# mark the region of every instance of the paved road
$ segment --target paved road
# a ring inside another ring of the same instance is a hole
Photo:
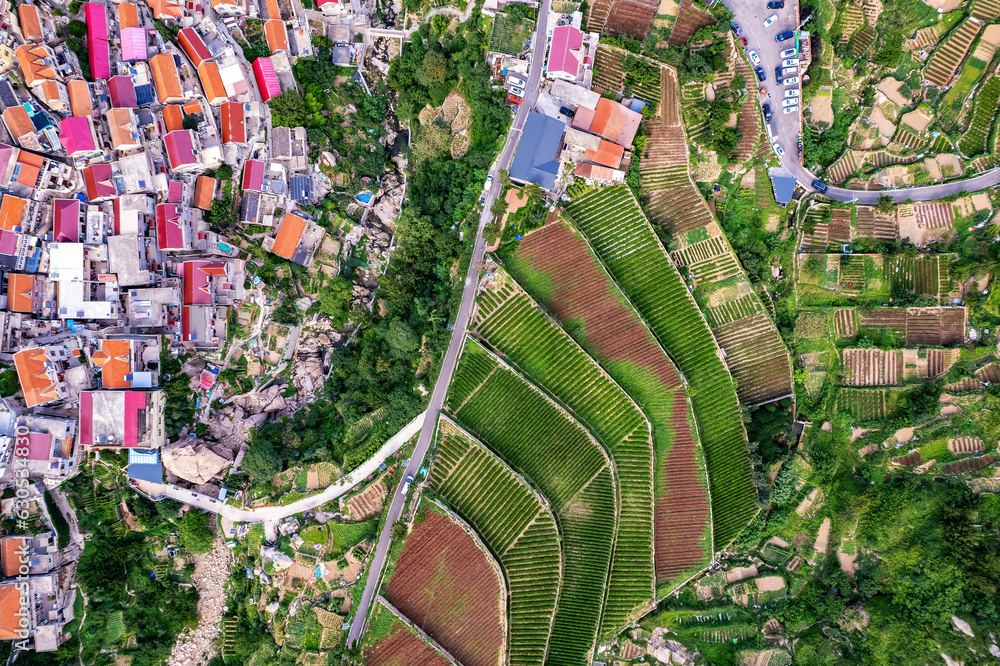
[[[782,62],[781,51],[795,48],[795,40],[791,39],[779,44],[774,41],[778,33],[797,29],[797,9],[795,0],[786,0],[785,8],[775,10],[767,9],[765,0],[723,0],[734,13],[734,22],[739,24],[748,43],[746,50],[753,51],[759,56],[766,78],[764,82],[747,81],[748,85],[757,84],[767,89],[769,95],[761,97],[761,103],[771,105],[772,120],[765,123],[768,140],[781,146],[785,154],[779,158],[806,191],[815,192],[812,183],[817,177],[801,164],[798,152],[798,138],[801,132],[801,108],[796,113],[784,114],[782,104],[786,90],[797,90],[801,93],[801,83],[789,86],[777,85],[774,68]],[[1000,170],[992,170],[973,178],[935,185],[880,191],[865,191],[831,187],[825,194],[829,199],[874,205],[880,195],[887,195],[898,201],[909,199],[916,201],[935,200],[964,190],[972,192],[1000,183]],[[766,29],[762,23],[771,15],[776,15],[779,19]]]
[[[420,437],[401,483],[405,483],[406,476],[416,476],[431,443],[436,426],[437,416],[442,406],[466,332],[473,306],[485,251],[485,244],[482,237],[483,228],[493,218],[490,210],[501,189],[497,170],[508,168],[528,114],[537,98],[547,36],[547,19],[551,0],[542,0],[535,38],[535,45],[526,96],[515,117],[505,145],[491,171],[494,176],[494,182],[487,195],[477,231],[472,259],[466,279],[463,296],[449,347],[443,359],[441,370],[429,403]],[[366,616],[377,591],[391,539],[391,527],[401,516],[405,497],[399,492],[394,492],[392,501],[387,511],[387,517],[370,565],[365,587],[349,634],[348,645],[354,644],[361,637],[366,625]]]

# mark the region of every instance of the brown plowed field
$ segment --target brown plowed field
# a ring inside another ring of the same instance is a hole
[[[845,370],[844,383],[850,386],[866,386],[897,385],[901,383],[903,372],[903,359],[902,354],[899,350],[889,351],[877,349],[844,349],[843,354],[843,363]]]
[[[891,463],[906,467],[911,467],[921,462],[921,453],[918,451],[903,457],[894,458]]]
[[[360,520],[376,513],[381,512],[383,505],[383,500],[388,490],[382,480],[378,480],[363,491],[347,500],[347,507],[353,520]]]
[[[365,666],[451,666],[451,663],[433,648],[407,629],[397,624],[389,635],[375,646],[364,653]]]
[[[658,0],[620,0],[612,3],[604,26],[604,31],[615,34],[625,34],[640,40],[644,39],[650,30],[658,5]]]
[[[717,21],[712,15],[700,9],[694,7],[689,0],[682,0],[676,21],[670,35],[669,42],[671,46],[684,46],[692,34],[702,27],[714,25]]]
[[[664,462],[666,492],[657,500],[655,526],[655,560],[656,578],[658,582],[670,581],[688,569],[703,561],[704,553],[697,546],[708,522],[708,506],[705,489],[698,480],[698,466],[695,454],[695,444],[688,421],[687,401],[683,390],[677,390],[674,396],[672,422],[675,426],[675,432],[671,448]]]
[[[960,344],[964,342],[966,325],[966,308],[911,308],[907,309],[906,328],[906,341],[908,345],[940,345],[944,346]]]
[[[961,461],[944,466],[943,470],[945,474],[950,474],[976,470],[983,468],[997,460],[997,456],[990,455],[979,458],[974,458]]]
[[[991,363],[976,371],[976,374],[981,380],[993,383],[994,382],[1000,381],[1000,365],[995,363]]]
[[[960,381],[946,385],[945,390],[950,393],[961,393],[973,391],[978,391],[982,390],[982,383],[980,380],[972,378],[963,378]]]
[[[520,243],[513,272],[522,284],[526,283],[522,275],[537,273],[547,276],[552,292],[546,295],[544,304],[560,321],[582,322],[588,347],[610,361],[630,361],[652,373],[667,388],[681,387],[681,381],[675,369],[635,313],[618,299],[608,277],[595,262],[585,242],[563,223],[554,222],[526,236]]]
[[[503,586],[497,571],[471,535],[458,523],[435,511],[424,509],[424,521],[417,525],[407,539],[388,587],[388,597],[391,603],[462,663],[467,666],[495,666],[501,662],[505,637],[503,615],[505,607]]]

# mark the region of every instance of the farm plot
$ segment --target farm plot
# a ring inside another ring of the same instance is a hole
[[[737,393],[742,403],[749,404],[758,404],[772,401],[788,395],[792,392],[791,367],[787,352],[777,331],[762,311],[751,316],[714,329],[715,336],[726,357],[726,361],[737,384]]]
[[[911,308],[907,309],[906,328],[906,343],[909,345],[948,346],[960,344],[965,340],[967,324],[967,311],[965,307],[949,307],[945,308]]]
[[[739,266],[733,253],[723,238],[715,237],[686,247],[670,254],[676,265],[687,267],[693,278],[699,283],[703,281],[712,282],[718,281],[740,274]]]
[[[945,385],[945,390],[950,393],[965,393],[975,391],[981,391],[983,387],[980,380],[973,378],[964,378],[956,382]]]
[[[1000,0],[975,0],[972,7],[971,15],[985,22],[990,22],[1000,17]]]
[[[993,455],[989,455],[978,458],[971,458],[955,463],[944,465],[942,471],[946,474],[956,474],[981,469],[993,463],[997,460],[997,456]]]
[[[800,310],[797,318],[795,322],[794,335],[797,339],[820,339],[826,337],[828,332],[830,321],[830,316],[827,312],[821,311],[806,311]]]
[[[933,379],[945,374],[958,359],[960,350],[954,349],[931,349],[927,350],[905,349],[902,351],[904,371],[903,378],[907,380],[915,380]]]
[[[859,238],[896,239],[896,218],[894,213],[881,213],[876,211],[874,207],[868,206],[857,206],[856,211],[856,236]]]
[[[622,290],[643,315],[651,330],[673,356],[691,386],[692,402],[705,448],[712,493],[712,510],[716,550],[735,538],[756,511],[751,502],[754,492],[750,482],[748,461],[745,451],[746,434],[741,421],[732,380],[718,354],[718,348],[690,293],[657,238],[631,193],[625,186],[602,189],[572,203],[569,209],[575,221]]]
[[[811,207],[806,214],[807,220],[815,227],[811,233],[803,232],[802,242],[800,248],[801,252],[826,252],[830,247],[851,242],[851,220],[852,214],[850,209],[832,208],[825,204]]]
[[[838,308],[834,314],[834,334],[840,338],[851,338],[857,335],[858,327],[858,319],[856,311],[852,308]]]
[[[942,202],[927,202],[915,204],[913,207],[918,226],[922,228],[932,229],[950,227],[954,217],[954,213],[950,203]]]
[[[711,327],[716,328],[753,315],[759,312],[763,312],[763,306],[760,299],[751,294],[746,294],[732,301],[725,302],[718,306],[705,308],[705,314]]]
[[[490,40],[489,51],[509,55],[518,55],[526,48],[526,44],[530,41],[534,27],[534,22],[529,19],[516,18],[503,12],[497,12],[493,22],[493,29]]]
[[[714,25],[717,21],[711,14],[693,6],[691,0],[681,0],[679,11],[669,39],[669,45],[674,46],[682,46],[686,45],[691,35],[700,28]]]
[[[595,58],[593,82],[595,86],[603,90],[619,93],[624,85],[624,74],[621,69],[621,63],[624,57],[621,51],[598,47]]]
[[[406,540],[388,586],[387,595],[391,603],[464,665],[477,666],[492,666],[504,663],[505,621],[506,604],[503,580],[491,557],[481,548],[475,537],[436,505],[426,502],[418,511],[413,530]]]
[[[989,152],[986,143],[993,124],[994,118],[1000,98],[1000,77],[992,76],[980,89],[974,98],[975,107],[968,128],[959,142],[959,147],[962,153],[967,156],[980,155]]]
[[[510,595],[509,608],[510,641],[508,651],[511,664],[543,664],[561,576],[562,560],[555,519],[544,500],[533,492],[529,485],[494,454],[464,434],[447,420],[439,421],[439,439],[429,479],[430,486],[442,496],[456,512],[472,525],[499,560],[504,570]]]
[[[733,160],[742,161],[748,160],[752,157],[759,138],[761,117],[758,111],[757,87],[751,84],[747,86],[747,96],[740,108],[738,118],[738,125],[737,129],[741,136],[740,142],[733,153]],[[746,81],[750,82],[754,80],[755,74],[750,69],[746,61],[738,55],[735,59],[735,69],[737,73],[743,76]]]
[[[639,40],[645,38],[655,17],[658,5],[658,0],[627,0],[615,2],[608,0],[599,0],[599,2],[607,2],[611,7],[606,20],[603,24],[603,31],[609,32],[613,34],[624,34]]]
[[[847,411],[857,422],[862,422],[882,419],[895,408],[896,394],[887,389],[842,389],[837,396],[836,411]]]
[[[896,335],[902,337],[906,336],[907,318],[907,309],[878,308],[869,310],[861,310],[859,314],[859,325],[863,328],[874,328],[892,331]]]
[[[616,464],[621,491],[621,513],[617,543],[611,569],[608,597],[604,617],[604,630],[619,629],[629,622],[636,610],[649,608],[654,592],[653,550],[653,444],[649,425],[637,406],[611,378],[509,278],[501,273],[504,284],[482,296],[475,323],[477,333],[537,383],[547,389],[608,447]],[[670,406],[668,402],[665,410],[660,405],[646,406],[659,422],[657,449],[667,449],[671,447]]]
[[[966,455],[970,454],[977,455],[987,450],[987,447],[981,439],[973,437],[961,437],[957,438],[950,438],[947,445],[948,451],[956,455]]]
[[[564,557],[562,585],[550,637],[547,663],[580,663],[591,650],[597,637],[617,526],[616,485],[609,461],[603,449],[584,429],[528,382],[504,367],[476,341],[469,338],[456,371],[459,377],[466,372],[465,358],[485,358],[496,369],[459,409],[449,398],[448,405],[460,422],[541,489],[552,505],[560,523]],[[472,372],[478,373],[478,361]]]
[[[979,33],[983,25],[983,21],[970,16],[948,39],[935,49],[924,71],[924,78],[934,85],[940,87],[948,85],[960,63],[964,60],[974,40]]]
[[[897,255],[886,257],[883,266],[885,278],[894,294],[898,289],[937,298],[940,294],[940,287],[943,280],[947,285],[949,266],[952,256],[946,255],[907,257]]]
[[[508,263],[512,273],[550,311],[565,325],[567,330],[644,409],[652,425],[656,455],[654,482],[657,522],[655,537],[656,573],[658,583],[670,582],[679,573],[703,562],[707,553],[697,543],[708,521],[708,490],[698,481],[701,465],[695,463],[697,443],[686,417],[688,407],[678,410],[676,400],[687,403],[679,375],[670,360],[636,313],[628,307],[624,296],[603,270],[583,239],[566,224],[557,221],[529,234],[521,242],[516,258]],[[693,481],[702,486],[700,504],[692,495],[680,509],[686,514],[685,520],[700,521],[701,528],[691,531],[687,523],[663,522],[663,518],[679,509],[673,506],[675,488],[688,488]],[[671,433],[674,441],[665,449]],[[678,548],[680,543],[688,543],[687,549]],[[498,333],[490,329],[490,340]]]
[[[840,266],[838,288],[842,291],[848,293],[860,294],[865,288],[865,265],[866,257],[863,255],[840,255],[839,260]]]
[[[433,647],[422,639],[408,626],[397,618],[382,603],[376,603],[373,617],[370,624],[369,636],[373,644],[364,651],[364,663],[368,666],[452,666],[451,662]]]
[[[1000,381],[1000,365],[994,363],[990,363],[976,371],[975,374],[980,380],[992,383]]]
[[[903,357],[901,352],[897,350],[891,351],[876,349],[843,349],[844,381],[846,385],[855,387],[868,386],[900,385],[903,374]]]

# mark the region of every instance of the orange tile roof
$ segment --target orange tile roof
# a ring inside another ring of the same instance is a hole
[[[280,18],[280,14],[277,2],[277,0],[266,0],[267,17],[270,19]]]
[[[216,103],[220,103],[228,97],[217,64],[211,61],[207,61],[198,66],[198,73],[204,90],[205,96],[210,104]]]
[[[21,598],[19,590],[14,582],[0,584],[0,640],[7,640],[19,638],[20,622]]]
[[[23,106],[19,105],[8,108],[2,112],[2,116],[3,120],[15,141],[26,135],[33,135],[35,131],[34,125]]]
[[[16,225],[20,227],[27,201],[28,200],[8,194],[5,194],[0,205],[0,229],[7,231],[13,231]]]
[[[54,103],[61,103],[61,98],[59,92],[59,83],[54,80],[44,80],[39,87],[41,91],[39,98],[49,106],[52,107]]]
[[[153,76],[160,103],[183,100],[183,90],[178,73],[172,56],[166,53],[161,53],[152,57],[149,61]]]
[[[125,377],[131,374],[132,363],[131,361],[132,341],[127,339],[107,339],[99,341],[99,351],[92,356],[93,363],[102,367],[102,375],[101,384],[103,389],[118,389],[131,388],[132,381]]]
[[[57,74],[54,66],[55,58],[51,50],[46,45],[22,45],[16,50],[15,54],[21,68],[26,84],[31,87],[44,80],[56,78]]]
[[[286,213],[277,232],[272,250],[276,254],[287,259],[291,259],[297,249],[306,225],[306,220],[298,216],[291,213]]]
[[[72,79],[67,84],[67,88],[73,116],[93,116],[93,109],[89,86],[87,82],[79,79]]]
[[[208,176],[200,176],[197,180],[194,202],[194,206],[207,211],[211,206],[214,196],[217,180]]]
[[[183,6],[174,0],[149,0],[149,6],[154,18],[174,18],[179,19],[183,17],[184,13]]]
[[[137,128],[132,124],[133,114],[130,108],[112,108],[107,112],[106,117],[108,124],[112,147],[117,150],[125,146],[133,147],[141,144],[141,140],[138,136]],[[132,137],[134,133],[137,137]]]
[[[22,554],[27,555],[28,541],[27,537],[4,539],[0,544],[0,560],[2,560],[2,566],[4,577],[9,578],[17,576],[20,570]]]
[[[17,160],[21,167],[17,180],[18,183],[33,188],[36,184],[45,160],[43,156],[25,151],[20,151]]]
[[[183,108],[185,114],[187,115],[204,114],[204,109],[199,101],[195,100],[184,105]]]
[[[620,103],[602,97],[598,102],[589,131],[602,136],[615,143],[628,146],[632,144],[641,119],[641,114],[632,111]]]
[[[7,308],[11,311],[29,313],[33,311],[33,303],[32,294],[34,287],[34,276],[29,274],[23,274],[11,273],[8,277]]]
[[[31,407],[49,402],[59,398],[59,394],[56,388],[56,384],[46,371],[45,363],[50,361],[43,348],[37,347],[16,352],[13,356],[16,368],[26,405]]]
[[[142,27],[139,22],[138,17],[137,5],[129,2],[122,2],[117,9],[119,22],[121,29],[134,28]]]
[[[166,128],[166,133],[183,129],[184,109],[179,105],[167,105],[162,109],[164,124]]]
[[[600,139],[598,150],[585,150],[585,156],[592,161],[605,166],[617,169],[620,165],[624,154],[624,147],[607,140]]]
[[[221,118],[223,143],[229,143],[233,142],[242,143],[246,141],[246,133],[243,104],[236,102],[223,102],[221,109]]]
[[[44,37],[41,24],[41,17],[38,7],[33,5],[23,3],[18,6],[19,21],[23,36],[27,41],[31,41],[35,40],[42,41]]]
[[[289,50],[287,30],[284,22],[279,19],[269,19],[265,24],[265,31],[268,47],[272,54],[279,50]]]

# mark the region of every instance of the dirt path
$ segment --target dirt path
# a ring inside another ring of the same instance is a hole
[[[167,666],[201,666],[208,663],[213,654],[213,641],[219,634],[225,598],[223,586],[228,578],[232,555],[221,538],[217,538],[210,553],[199,556],[194,556],[195,572],[192,577],[192,582],[199,592],[198,612],[200,617],[199,626],[192,632],[187,632],[178,637],[171,656],[167,661]]]

